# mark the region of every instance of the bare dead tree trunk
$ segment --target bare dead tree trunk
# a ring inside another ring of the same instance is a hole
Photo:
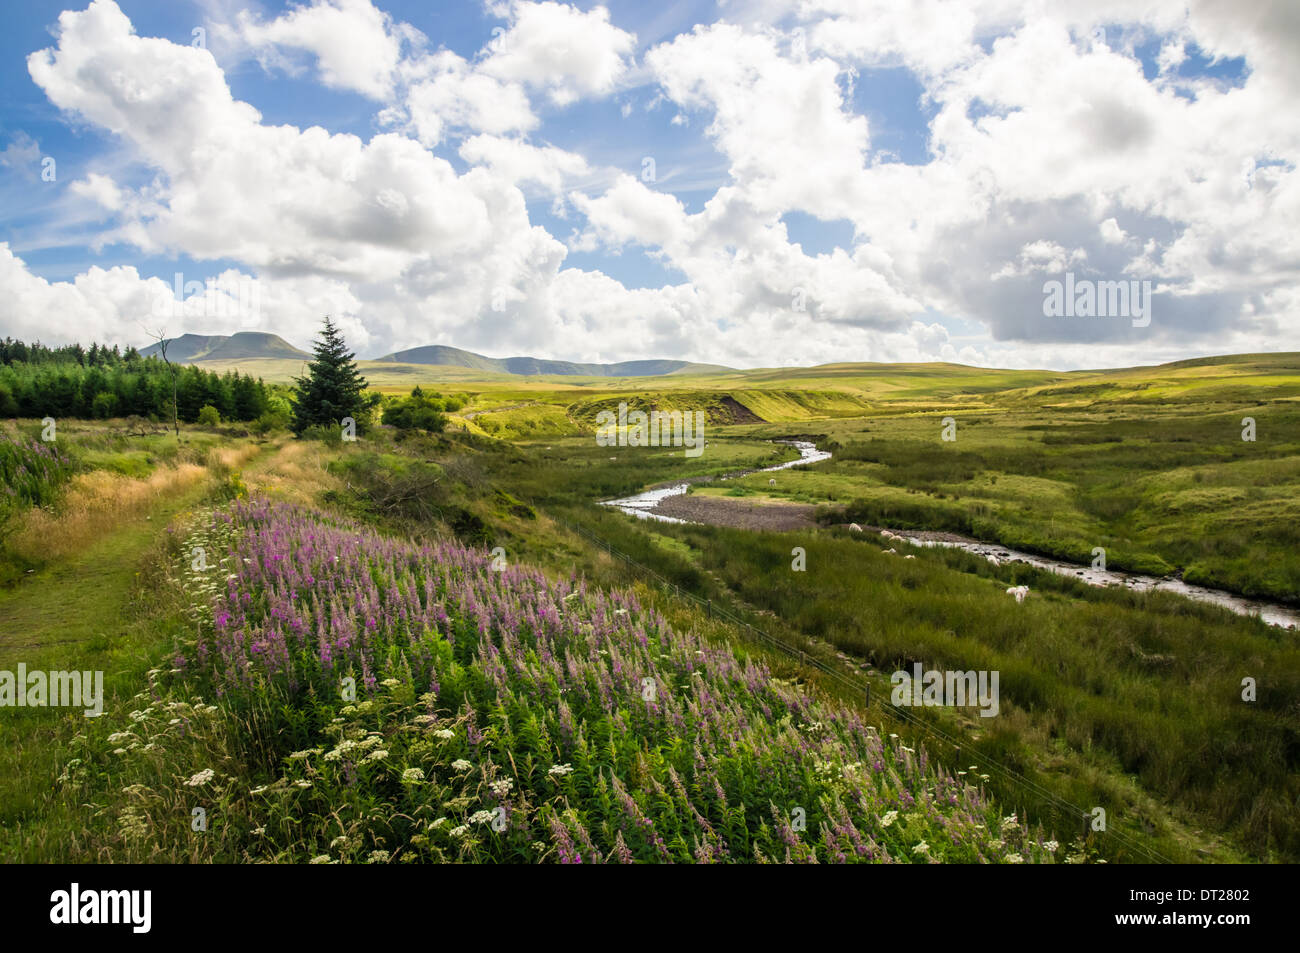
[[[157,341],[161,355],[170,372],[173,386],[173,423],[175,434],[179,443],[178,400],[178,390],[175,366],[171,364],[167,356],[168,341],[165,336],[165,328],[157,331],[149,331],[150,336]]]

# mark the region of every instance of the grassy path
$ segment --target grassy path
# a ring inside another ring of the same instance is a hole
[[[170,633],[178,621],[157,610],[157,594],[140,577],[160,535],[174,518],[204,501],[214,484],[211,477],[160,498],[146,513],[128,518],[71,558],[63,559],[25,576],[17,585],[0,591],[0,670],[15,671],[20,662],[29,670],[60,670],[103,671],[106,706],[114,698],[127,698],[139,691],[145,670],[166,650]],[[53,843],[76,835],[76,817],[53,818],[50,813],[67,810],[55,794],[53,783],[66,756],[63,744],[85,721],[83,711],[48,708],[0,708],[0,861],[39,860],[68,847]],[[258,470],[283,453],[282,445],[263,447],[249,465]]]
[[[152,546],[158,534],[176,514],[200,501],[209,488],[203,483],[163,502],[148,517],[135,519],[95,543],[74,560],[58,563],[26,576],[18,586],[0,592],[0,667],[10,667],[20,661],[31,663],[37,657],[55,655],[71,664],[77,664],[66,646],[87,645],[91,654],[98,654],[100,643],[116,641],[114,635],[129,627],[128,596],[138,574],[138,565]]]

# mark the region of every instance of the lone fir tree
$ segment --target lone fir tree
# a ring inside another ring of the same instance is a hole
[[[349,417],[360,423],[369,404],[362,395],[368,381],[357,371],[354,353],[350,352],[340,332],[326,315],[320,338],[314,346],[314,360],[309,363],[307,376],[295,379],[292,430],[298,435],[311,426],[339,427],[342,419]]]

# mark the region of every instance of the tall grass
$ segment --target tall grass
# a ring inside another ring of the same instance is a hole
[[[161,467],[145,477],[136,479],[103,470],[79,474],[73,478],[56,506],[29,510],[15,517],[7,544],[8,551],[18,559],[30,564],[42,564],[67,557],[121,526],[123,521],[145,518],[159,502],[206,479],[209,470],[195,463],[184,463],[174,467]]]
[[[655,533],[685,544],[688,558],[629,539],[645,529],[629,525],[617,542],[691,590],[714,584],[800,631],[887,673],[917,663],[943,670],[998,670],[1003,710],[985,731],[984,749],[1033,773],[1035,763],[1058,744],[1083,753],[1099,767],[1135,778],[1147,792],[1214,830],[1227,832],[1258,857],[1300,858],[1300,821],[1293,807],[1300,795],[1300,656],[1294,634],[1169,594],[1107,591],[1014,563],[997,568],[968,553],[907,547],[916,559],[883,553],[875,535],[751,533],[712,527],[657,525]],[[1080,774],[1038,779],[1078,804],[1115,803]],[[1031,598],[1020,606],[1003,593],[1006,585],[1029,584]],[[808,571],[790,571],[793,545],[806,547]],[[1243,700],[1242,679],[1249,676],[1259,685],[1256,699]],[[607,517],[600,531],[608,535],[616,520]]]
[[[60,487],[69,479],[74,469],[72,461],[53,445],[23,436],[0,432],[0,481],[3,485],[0,495],[0,517],[28,506],[43,506],[53,503]]]
[[[111,789],[112,828],[91,845],[105,858],[299,861],[828,862],[1052,861],[1066,852],[990,802],[972,777],[946,772],[839,705],[817,701],[725,648],[675,630],[628,591],[598,592],[576,579],[554,582],[532,568],[494,568],[490,554],[449,543],[418,547],[307,509],[259,501],[233,506],[197,539],[224,557],[207,571],[186,569],[199,638],[179,650],[172,673],[156,669],[132,713],[108,715],[84,734],[84,750],[63,778],[76,798],[92,799]],[[189,828],[195,806],[205,810],[209,830],[197,838]],[[356,700],[339,690],[355,678]]]

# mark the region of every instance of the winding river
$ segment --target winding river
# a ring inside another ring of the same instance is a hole
[[[653,512],[659,503],[670,497],[684,495],[693,483],[710,482],[713,478],[705,476],[690,479],[677,484],[650,489],[629,497],[601,502],[601,505],[611,506],[635,517],[673,523],[687,523],[691,521],[676,518]],[[772,472],[823,461],[831,458],[831,452],[817,449],[812,442],[795,440],[781,440],[776,442],[791,446],[801,455],[796,459],[779,464],[754,470],[746,470],[717,478],[720,482],[758,472]]]
[[[1257,616],[1266,623],[1284,628],[1300,629],[1300,610],[1273,602],[1252,599],[1220,590],[1190,584],[1174,577],[1157,577],[1140,574],[1098,569],[1019,551],[1003,546],[943,533],[903,531],[897,533],[913,545],[960,548],[999,564],[1017,561],[1095,586],[1120,586],[1136,591],[1164,591],[1226,608],[1240,615]],[[667,498],[686,494],[692,484],[710,481],[710,477],[699,477],[676,484],[653,488],[628,497],[600,502],[636,517],[672,523],[692,522],[654,512],[660,503]],[[754,473],[771,472],[817,463],[831,458],[831,452],[817,449],[812,442],[797,440],[778,441],[799,451],[799,458],[756,470],[748,470],[717,478],[721,481]]]

